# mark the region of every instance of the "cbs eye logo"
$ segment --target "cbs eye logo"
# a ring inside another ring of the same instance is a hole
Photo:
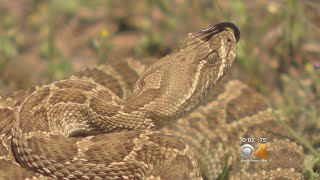
[[[241,146],[240,150],[240,154],[242,158],[248,159],[252,157],[253,156],[255,151],[254,150],[253,146],[249,144],[245,144]]]

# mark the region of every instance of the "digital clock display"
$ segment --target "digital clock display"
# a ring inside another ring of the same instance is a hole
[[[241,137],[239,140],[240,145],[240,149],[239,153],[244,163],[245,162],[267,162],[266,158],[268,154],[267,146],[270,146],[266,143],[268,142],[269,138],[263,137]]]
[[[256,141],[256,139],[251,137],[246,138],[242,137],[244,138],[240,138],[240,142],[243,143],[255,143]]]

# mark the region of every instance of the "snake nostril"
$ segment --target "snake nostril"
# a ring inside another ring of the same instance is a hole
[[[232,40],[230,38],[227,38],[226,40],[229,44]]]
[[[239,41],[240,37],[240,31],[238,27],[232,23],[228,22],[223,22],[221,23],[215,24],[213,27],[215,27],[215,29],[226,30],[230,29],[233,34],[234,34],[236,41],[237,42]],[[210,28],[212,29],[214,28]]]

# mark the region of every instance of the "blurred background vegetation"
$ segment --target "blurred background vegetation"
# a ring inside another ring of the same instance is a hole
[[[176,49],[188,32],[198,31],[218,22],[225,21],[235,22],[241,31],[241,38],[238,47],[238,56],[235,70],[240,79],[268,97],[273,106],[277,108],[286,118],[297,133],[304,138],[316,149],[320,152],[320,2],[316,0],[263,0],[259,1],[243,0],[239,1],[197,0],[184,1],[180,0],[117,1],[79,0],[0,0],[0,95],[5,95],[12,91],[61,79],[86,66],[91,66],[105,62],[112,58],[158,58]],[[320,164],[319,159],[310,154],[306,156],[306,177],[311,178],[319,177]]]

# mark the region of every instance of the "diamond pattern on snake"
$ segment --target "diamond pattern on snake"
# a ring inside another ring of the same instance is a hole
[[[70,78],[42,86],[19,91],[0,99],[0,179],[213,179],[218,178],[225,168],[229,169],[228,179],[277,179],[283,177],[294,179],[303,179],[302,148],[293,141],[276,121],[265,98],[231,76],[224,77],[230,69],[236,58],[237,43],[240,37],[240,31],[233,23],[223,22],[201,31],[188,34],[181,49],[153,62],[132,59],[110,60],[107,64],[96,67],[90,67],[73,75]],[[269,137],[268,146],[269,163],[240,163],[239,158],[239,136]]]

